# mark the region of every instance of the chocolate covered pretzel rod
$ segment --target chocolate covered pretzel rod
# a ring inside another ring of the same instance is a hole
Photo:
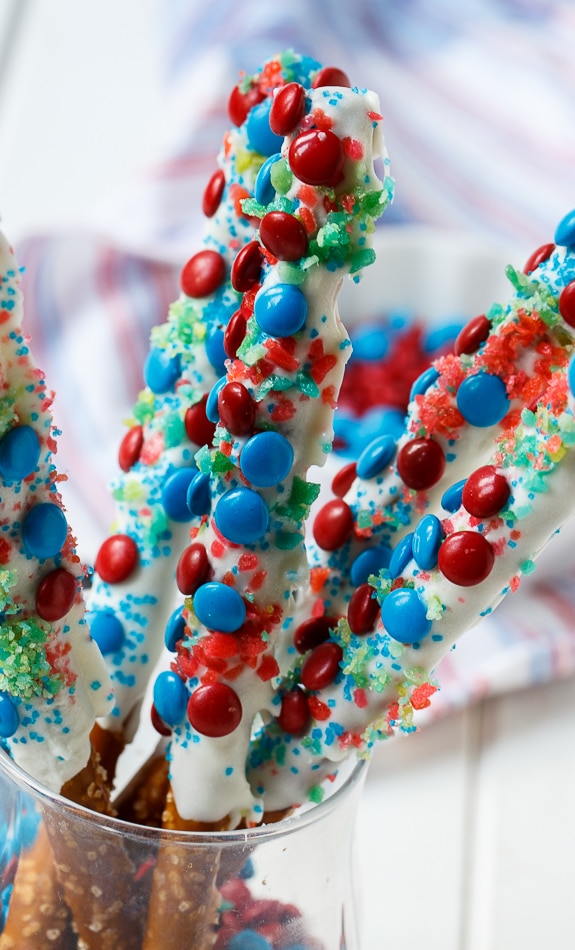
[[[319,795],[321,781],[352,748],[368,755],[376,739],[397,729],[413,730],[413,710],[426,706],[437,686],[430,678],[441,659],[461,635],[519,585],[521,575],[532,572],[537,554],[573,513],[569,489],[573,482],[575,432],[572,359],[575,335],[575,215],[568,215],[558,228],[554,243],[535,251],[522,273],[508,268],[513,293],[507,306],[496,305],[466,326],[457,339],[454,354],[439,360],[415,385],[404,434],[396,445],[386,439],[376,440],[353,469],[339,478],[348,491],[319,510],[314,527],[316,545],[326,553],[315,561],[326,574],[306,620],[295,629],[292,665],[275,718],[254,742],[249,777],[271,809]],[[392,547],[381,567],[382,539]]]

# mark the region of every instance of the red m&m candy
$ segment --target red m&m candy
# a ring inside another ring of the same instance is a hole
[[[127,579],[136,567],[139,558],[137,545],[131,537],[125,534],[117,534],[111,536],[104,541],[97,554],[94,567],[101,579],[107,583],[118,583]]]
[[[256,406],[249,391],[241,382],[232,381],[225,384],[218,394],[218,411],[221,422],[233,435],[243,436],[252,434],[255,422]]]
[[[41,618],[49,622],[56,622],[66,615],[74,603],[78,589],[76,577],[64,568],[60,567],[45,575],[39,584],[36,594],[36,611]]]
[[[280,88],[275,93],[271,106],[269,117],[269,123],[272,130],[276,135],[285,136],[292,132],[297,126],[303,116],[305,108],[305,88],[296,82],[291,82]]]
[[[138,460],[140,455],[144,440],[144,434],[142,426],[137,425],[130,428],[123,438],[120,444],[118,456],[119,465],[123,472],[128,472]]]
[[[187,596],[193,595],[200,586],[209,578],[211,568],[205,546],[200,543],[192,543],[181,553],[176,569],[176,581],[179,591]]]
[[[375,596],[375,590],[369,583],[363,583],[354,590],[348,608],[348,620],[350,628],[355,635],[363,635],[369,633],[374,627],[380,611],[380,606]]]
[[[306,695],[300,688],[296,687],[283,695],[280,713],[277,718],[278,723],[283,730],[288,733],[294,735],[301,734],[306,728],[310,718],[310,713]]]
[[[454,584],[465,587],[479,584],[489,576],[494,564],[494,553],[491,545],[483,535],[473,531],[460,531],[452,534],[446,538],[439,549],[438,566],[442,574]]]
[[[225,176],[222,169],[217,169],[210,178],[204,192],[202,200],[202,209],[206,217],[213,217],[217,210],[220,204],[225,186]]]
[[[231,270],[231,279],[232,287],[239,293],[245,293],[260,281],[262,268],[262,252],[259,242],[255,241],[251,241],[240,250],[234,259]]]
[[[454,351],[457,356],[464,354],[472,354],[476,352],[484,341],[488,338],[491,327],[491,323],[485,315],[479,315],[467,323],[461,330],[456,338],[454,345]]]
[[[346,73],[342,70],[336,67],[331,67],[327,66],[319,70],[312,83],[312,88],[331,86],[351,87],[351,83]]]
[[[357,466],[356,462],[350,462],[344,466],[337,472],[332,481],[331,487],[334,494],[339,497],[343,498],[351,487],[357,476]]]
[[[331,684],[337,675],[340,663],[343,657],[343,651],[339,645],[331,641],[327,641],[314,649],[305,660],[301,670],[301,681],[308,690],[320,690]]]
[[[335,186],[342,179],[342,171],[345,157],[341,140],[334,133],[329,130],[310,129],[298,135],[292,142],[289,149],[289,163],[293,172],[299,180],[307,184],[314,185]]]
[[[232,123],[237,126],[241,126],[245,120],[252,107],[265,99],[265,93],[260,90],[257,86],[251,87],[244,93],[237,84],[232,90],[228,102],[228,111],[229,117]]]
[[[318,546],[324,550],[333,551],[345,544],[353,532],[354,524],[353,512],[348,504],[341,499],[336,498],[326,503],[316,515],[313,527],[313,535]]]
[[[184,419],[184,423],[187,436],[191,442],[198,446],[211,445],[216,428],[215,424],[208,419],[206,413],[207,394],[204,394],[200,400],[192,406],[187,409]]]
[[[306,254],[308,245],[308,239],[306,229],[300,220],[290,213],[279,211],[273,211],[266,214],[263,218],[260,225],[260,237],[263,244],[278,260],[289,261],[298,260]]]
[[[418,438],[407,442],[399,452],[397,458],[397,466],[400,476],[407,486],[415,490],[427,490],[437,483],[443,474],[446,462],[443,450],[439,444],[432,439]]]
[[[235,730],[242,720],[242,707],[239,697],[231,687],[224,683],[212,683],[198,687],[191,695],[188,703],[187,712],[190,723],[197,732],[208,737],[216,738],[228,735]]]
[[[526,263],[523,270],[524,274],[528,274],[535,270],[538,266],[549,258],[555,249],[555,243],[548,243],[538,248],[531,254]]]
[[[216,251],[209,249],[203,249],[197,253],[187,262],[182,271],[180,281],[182,291],[188,296],[194,298],[201,298],[213,293],[224,281],[226,273],[226,264],[222,255]]]
[[[247,326],[247,322],[241,310],[237,310],[231,317],[225,330],[223,343],[226,356],[231,359],[236,359],[238,349],[245,338]]]
[[[318,617],[313,617],[299,624],[294,634],[294,645],[298,651],[303,654],[329,639],[332,629],[336,627],[338,622],[338,618],[326,615]]]
[[[474,471],[465,482],[462,493],[462,504],[471,515],[478,518],[487,518],[497,515],[508,501],[510,494],[510,487],[504,475],[500,473],[491,465],[485,465]]]
[[[572,281],[563,288],[559,297],[559,311],[562,317],[569,326],[575,327],[575,281]]]

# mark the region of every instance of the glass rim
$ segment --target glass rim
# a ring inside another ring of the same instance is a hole
[[[254,844],[290,834],[319,821],[331,814],[341,800],[359,784],[365,775],[369,763],[367,759],[350,757],[333,764],[335,768],[339,768],[338,777],[342,777],[342,783],[319,803],[307,803],[300,806],[291,814],[279,821],[247,828],[216,831],[187,831],[149,827],[97,812],[74,802],[55,792],[21,768],[4,749],[0,748],[0,770],[6,774],[25,792],[33,797],[41,806],[62,808],[67,815],[105,828],[112,835],[144,839],[150,842],[171,842],[206,847],[215,845],[229,847],[244,843]]]

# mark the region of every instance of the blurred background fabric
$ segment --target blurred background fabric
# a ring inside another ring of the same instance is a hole
[[[170,301],[177,296],[179,269],[199,247],[202,229],[201,198],[228,123],[227,97],[242,72],[251,73],[274,53],[290,47],[345,70],[354,84],[376,90],[381,98],[385,134],[396,184],[396,199],[380,225],[389,229],[422,224],[442,232],[472,234],[519,267],[535,247],[552,240],[556,224],[575,203],[575,5],[569,0],[359,0],[219,1],[157,0],[156,11],[158,55],[149,68],[158,70],[162,104],[150,111],[154,144],[153,154],[142,154],[138,169],[106,195],[87,196],[66,223],[25,229],[14,237],[19,258],[25,268],[26,322],[38,361],[57,392],[56,418],[63,431],[58,464],[70,477],[64,493],[83,555],[89,561],[107,532],[113,511],[106,485],[115,470],[116,451],[131,404],[142,385],[142,368],[151,327],[165,318]],[[436,714],[484,695],[575,672],[575,598],[571,563],[561,571],[529,582],[443,663],[442,689],[431,711]],[[122,136],[130,137],[130,113],[110,150],[122,151]],[[41,176],[43,142],[39,140],[37,160]],[[0,180],[0,207],[8,185]],[[28,9],[44,0],[27,0]]]

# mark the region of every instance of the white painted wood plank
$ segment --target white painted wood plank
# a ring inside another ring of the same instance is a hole
[[[430,950],[458,950],[461,926],[460,909],[465,832],[469,734],[474,713],[466,711],[428,727],[420,733],[383,744],[377,750],[372,763],[360,812],[357,832],[364,928],[362,950],[411,950],[420,946]]]
[[[101,0],[97,3],[79,3],[75,0],[28,0],[24,27],[3,81],[0,120],[0,209],[6,230],[14,240],[31,229],[62,225],[72,220],[81,220],[82,212],[148,162],[156,140],[157,124],[161,111],[161,75],[157,34],[158,0]]]
[[[477,775],[477,811],[469,858],[470,885],[469,906],[463,950],[508,950],[516,947],[522,950],[538,950],[542,947],[566,947],[572,945],[573,887],[575,874],[575,680],[571,680],[509,695],[484,707],[483,737]]]

